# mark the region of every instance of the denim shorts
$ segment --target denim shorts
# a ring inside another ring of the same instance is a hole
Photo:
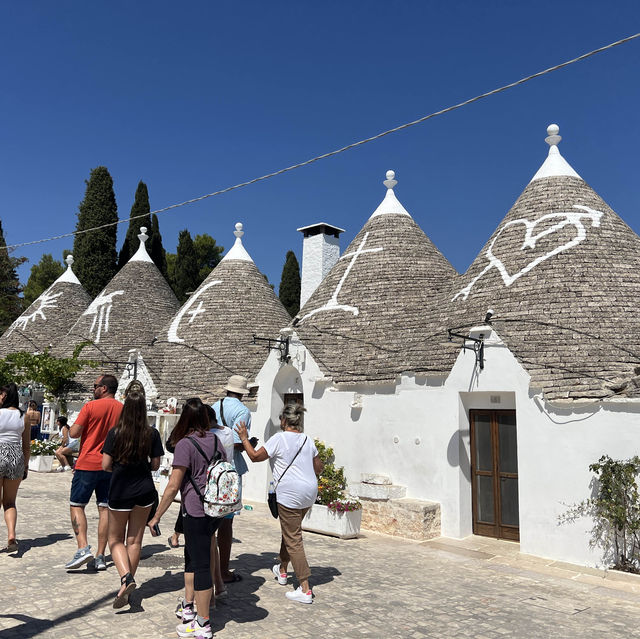
[[[70,501],[70,506],[84,506],[89,503],[92,495],[95,491],[97,505],[107,507],[108,503],[109,488],[111,477],[111,473],[104,471],[97,471],[75,470],[71,486]]]

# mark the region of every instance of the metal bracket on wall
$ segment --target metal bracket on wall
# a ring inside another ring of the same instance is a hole
[[[450,342],[455,338],[459,338],[463,340],[462,345],[462,350],[472,350],[475,354],[476,364],[479,366],[480,370],[484,370],[484,335],[482,334],[477,338],[455,332],[455,329],[447,329],[448,334],[448,338]],[[473,346],[469,346],[465,343],[469,341],[473,342]]]
[[[253,344],[266,343],[267,350],[278,350],[280,353],[280,361],[287,363],[290,361],[289,350],[289,345],[290,337],[288,336],[283,339],[279,339],[259,337],[253,334]]]

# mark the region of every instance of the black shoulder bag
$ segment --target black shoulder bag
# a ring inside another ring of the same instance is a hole
[[[305,439],[294,457],[283,473],[279,477],[274,487],[274,491],[269,493],[268,498],[268,505],[271,513],[273,517],[277,519],[279,515],[278,510],[278,504],[276,498],[276,494],[275,489],[280,482],[282,478],[293,463],[304,446],[308,438],[305,435]]]

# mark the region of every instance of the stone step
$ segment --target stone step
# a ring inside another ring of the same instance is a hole
[[[361,483],[350,486],[350,491],[356,494],[361,498],[376,500],[380,500],[399,499],[405,497],[406,493],[406,487],[390,484],[376,484],[361,482]]]
[[[391,485],[392,483],[391,479],[387,476],[382,475],[373,473],[361,473],[361,482],[371,484],[387,485]]]
[[[363,506],[361,528],[367,530],[417,540],[426,540],[441,536],[440,504],[431,502],[407,498],[393,499],[385,501],[364,498],[360,497]]]

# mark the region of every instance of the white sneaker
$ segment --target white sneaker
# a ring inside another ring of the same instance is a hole
[[[299,586],[296,590],[285,593],[287,598],[293,601],[306,604],[313,604],[313,596],[311,591],[304,593]]]
[[[280,570],[280,564],[277,564],[272,567],[272,571],[280,585],[287,585],[287,573],[281,573]]]
[[[65,469],[65,467],[63,466],[59,466],[56,470],[56,472],[63,472]]]
[[[194,619],[186,623],[181,624],[176,627],[176,631],[179,637],[190,637],[194,639],[212,639],[213,635],[211,629],[208,619],[204,626],[199,626],[197,619]]]
[[[71,471],[72,469],[72,467],[70,466],[66,466],[62,469],[65,471]]]

